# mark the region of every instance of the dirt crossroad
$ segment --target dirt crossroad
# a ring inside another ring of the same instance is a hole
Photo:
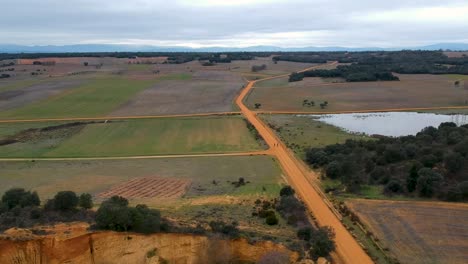
[[[321,196],[316,188],[312,183],[308,181],[304,170],[294,155],[290,153],[286,147],[271,129],[264,124],[257,116],[256,113],[247,108],[243,102],[244,98],[248,95],[255,83],[269,79],[275,78],[275,76],[263,79],[249,82],[245,88],[241,92],[236,100],[236,102],[242,113],[255,127],[270,147],[272,153],[278,160],[288,178],[290,184],[293,185],[297,192],[305,203],[308,208],[314,215],[321,226],[330,226],[334,229],[336,236],[335,241],[337,246],[336,251],[338,257],[337,262],[362,264],[373,263],[370,257],[364,251],[358,243],[346,229],[334,213],[325,200],[326,198]],[[312,69],[321,66],[316,66],[304,70]],[[276,76],[278,78],[284,76]]]

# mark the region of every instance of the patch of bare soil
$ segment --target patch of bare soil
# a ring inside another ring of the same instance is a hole
[[[65,90],[74,88],[80,86],[84,80],[74,79],[72,80],[61,80],[46,82],[22,88],[15,89],[10,91],[0,92],[0,111],[3,111],[21,107],[31,103],[39,101],[58,94]]]
[[[98,197],[103,198],[108,198],[116,195],[128,198],[151,198],[155,197],[164,198],[177,198],[182,196],[187,191],[191,184],[191,181],[183,179],[178,179],[155,177],[144,177],[142,178],[136,178],[113,187],[109,190],[98,194]]]
[[[468,259],[468,220],[468,204],[435,202],[389,201],[363,200],[348,200],[347,205],[352,209],[375,236],[379,238],[383,245],[389,249],[391,254],[403,263],[466,263]]]

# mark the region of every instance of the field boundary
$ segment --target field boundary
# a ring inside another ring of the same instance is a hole
[[[199,117],[218,116],[222,116],[239,115],[242,113],[239,111],[234,111],[230,112],[221,112],[207,113],[189,114],[167,115],[157,115],[135,116],[119,116],[115,117],[111,116],[101,117],[87,117],[65,118],[51,118],[29,119],[15,119],[7,120],[9,119],[0,120],[0,123],[17,123],[40,122],[52,122],[65,121],[63,122],[70,121],[82,121],[105,120],[118,120],[141,119],[153,119],[168,118]]]
[[[185,158],[208,157],[212,157],[235,156],[253,156],[270,155],[270,150],[265,150],[263,151],[240,152],[224,153],[214,153],[192,154],[184,154],[162,155],[153,155],[131,156],[126,156],[104,157],[86,157],[52,158],[41,158],[43,157],[36,158],[32,157],[30,158],[0,158],[0,161],[66,161],[89,160],[120,160],[143,159],[153,159],[176,158]]]
[[[415,111],[420,111],[435,110],[468,109],[468,106],[446,106],[442,107],[428,107],[406,108],[395,108],[379,109],[357,110],[353,110],[331,111],[275,111],[253,111],[257,114],[299,114],[297,115],[303,114],[305,115],[310,114],[319,115],[334,114],[365,113],[388,112],[392,112]]]

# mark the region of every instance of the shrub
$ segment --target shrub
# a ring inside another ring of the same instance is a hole
[[[228,236],[232,238],[236,238],[239,236],[239,232],[238,227],[237,229],[238,223],[237,222],[233,222],[230,224],[226,224],[225,222],[221,221],[211,221],[209,224],[209,225],[213,232],[218,233],[220,233]]]
[[[289,186],[284,186],[280,191],[280,196],[290,196],[295,194],[295,191],[291,186],[287,185]]]
[[[310,251],[310,255],[316,260],[320,257],[327,257],[335,248],[335,244],[334,240],[335,235],[333,231],[330,227],[320,227],[317,231],[313,232],[310,241],[311,247]]]
[[[4,203],[8,209],[11,209],[15,207],[21,207],[21,208],[29,206],[39,206],[40,204],[40,200],[36,192],[25,191],[23,188],[12,188],[5,192],[3,196],[2,197],[2,203]]]
[[[278,218],[277,218],[275,213],[273,211],[273,214],[269,214],[266,218],[265,223],[266,221],[266,224],[270,225],[274,225],[278,224]]]
[[[448,170],[453,173],[458,172],[463,166],[464,160],[462,155],[458,153],[451,153],[447,155],[446,155],[444,159],[444,164],[447,169]]]
[[[79,196],[79,201],[78,205],[83,208],[86,209],[91,209],[93,206],[92,196],[88,193],[84,193]]]
[[[54,197],[54,206],[55,210],[63,211],[67,211],[75,208],[78,206],[79,200],[75,192],[71,191],[59,191]]]
[[[417,182],[417,187],[421,196],[428,197],[432,197],[439,184],[442,182],[443,178],[440,174],[436,172],[429,168],[423,168],[418,171],[419,176]]]

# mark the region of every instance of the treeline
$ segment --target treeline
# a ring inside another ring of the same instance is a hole
[[[312,70],[299,73],[292,73],[289,77],[289,82],[301,81],[304,77],[314,77],[333,78],[339,77],[344,79],[348,82],[354,82],[377,81],[397,81],[400,79],[393,75],[391,71],[388,71],[384,69],[379,69],[375,67],[367,65],[352,64],[348,66],[339,66],[335,69],[327,70]]]
[[[15,227],[25,228],[40,224],[49,224],[61,222],[65,222],[80,221],[89,222],[94,220],[95,213],[89,209],[93,207],[93,203],[91,195],[84,193],[80,195],[70,191],[62,191],[57,193],[52,199],[48,200],[42,205],[39,197],[36,192],[27,191],[21,188],[12,188],[4,193],[0,202],[0,230],[4,230]]]
[[[415,136],[407,136],[394,138],[382,137],[377,140],[358,141],[354,140],[349,140],[342,144],[329,145],[324,148],[311,148],[306,151],[306,160],[311,166],[323,168],[326,177],[338,180],[342,183],[343,188],[331,189],[325,191],[360,193],[362,185],[382,185],[386,195],[396,195],[417,196],[452,201],[468,201],[468,125],[458,126],[452,122],[442,123],[438,128],[427,127]]]
[[[289,61],[315,63],[324,63],[328,61],[337,61],[341,63],[352,63],[349,65],[343,65],[331,70],[313,70],[302,73],[293,73],[290,77],[290,81],[298,81],[305,77],[340,77],[350,82],[355,81],[375,81],[380,80],[384,81],[393,80],[399,80],[391,73],[410,74],[468,74],[468,57],[450,58],[440,51],[407,51],[383,52],[328,52],[300,53],[284,55],[273,57],[273,61]]]
[[[89,57],[100,58],[104,57],[125,58],[133,59],[138,57],[142,58],[155,57],[168,57],[167,63],[183,63],[198,60],[206,60],[217,63],[229,63],[234,60],[251,60],[257,57],[266,57],[271,55],[271,53],[265,52],[222,52],[218,53],[198,52],[88,52],[84,53],[20,53],[16,54],[4,53],[0,53],[0,60],[21,59],[37,59],[49,57],[67,58],[76,57]],[[10,66],[15,64],[8,63],[4,66]]]

